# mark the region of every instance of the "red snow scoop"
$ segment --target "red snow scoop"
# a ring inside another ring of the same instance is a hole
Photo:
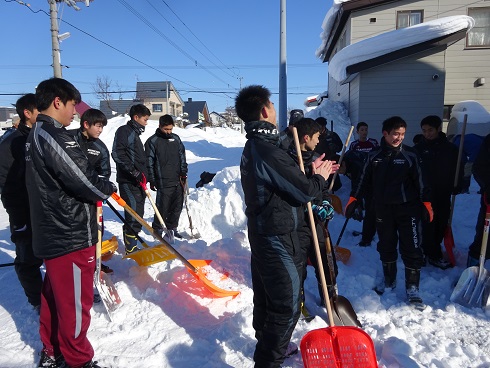
[[[454,238],[452,230],[452,219],[453,215],[456,196],[457,195],[453,194],[451,200],[450,214],[447,226],[445,230],[444,235],[443,241],[449,261],[453,267],[456,265],[456,262],[453,250],[455,246]],[[463,150],[464,140],[466,127],[467,123],[467,117],[469,116],[465,113],[462,128],[457,161],[456,168],[454,183],[453,187],[456,188],[458,184],[460,167]]]
[[[311,231],[314,244],[325,302],[328,314],[330,327],[314,330],[307,333],[301,341],[300,348],[305,368],[324,367],[338,368],[342,367],[363,368],[373,368],[377,367],[377,361],[373,342],[368,334],[360,328],[349,326],[335,326],[334,321],[333,313],[327,287],[321,255],[311,203],[309,201],[307,205]],[[293,128],[293,134],[300,168],[304,173],[304,167],[296,128]]]
[[[174,255],[185,265],[187,269],[194,277],[203,282],[204,286],[212,293],[218,297],[226,297],[230,296],[235,297],[240,293],[239,291],[225,290],[218,287],[205,277],[205,272],[199,268],[209,265],[210,261],[204,260],[188,260],[183,256],[174,248],[161,236],[122,199],[117,193],[113,193],[110,197],[114,200],[128,212],[136,220],[152,234],[154,238],[161,242],[161,246]]]

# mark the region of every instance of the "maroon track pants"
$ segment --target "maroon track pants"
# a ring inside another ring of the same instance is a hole
[[[51,356],[58,356],[62,354],[69,367],[77,368],[92,360],[94,353],[93,349],[87,337],[87,333],[91,319],[90,310],[93,304],[93,282],[95,267],[95,246],[87,248],[45,261],[46,273],[43,285],[41,297],[40,324],[40,335],[46,353]]]

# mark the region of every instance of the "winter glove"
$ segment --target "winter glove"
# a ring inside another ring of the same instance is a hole
[[[150,183],[149,184],[150,188],[152,191],[156,191],[156,188],[154,184]]]
[[[187,175],[183,174],[180,175],[180,180],[183,185],[185,184],[187,179]]]
[[[433,217],[434,215],[432,207],[430,202],[423,202],[424,205],[427,211],[428,219],[427,217],[428,222],[432,222],[433,221]]]
[[[346,218],[351,218],[357,206],[357,200],[356,198],[351,196],[345,207],[344,213]]]
[[[135,179],[137,184],[139,184],[142,188],[146,190],[146,185],[147,181],[145,176],[144,173],[141,172],[137,170],[134,170],[131,174]]]
[[[327,200],[323,200],[322,204],[320,205],[312,205],[312,209],[314,213],[318,218],[319,220],[323,222],[327,220],[331,220],[333,218],[334,212],[333,206]]]

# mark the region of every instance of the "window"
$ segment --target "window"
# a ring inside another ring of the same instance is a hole
[[[490,47],[490,7],[482,7],[478,8],[468,8],[468,15],[472,17],[475,21],[475,25],[467,35],[466,42],[466,46],[469,48]]]
[[[423,22],[423,10],[413,10],[411,11],[398,11],[397,14],[397,23],[396,27],[397,29],[409,27]]]
[[[162,112],[163,110],[162,104],[152,104],[153,113],[154,112]]]

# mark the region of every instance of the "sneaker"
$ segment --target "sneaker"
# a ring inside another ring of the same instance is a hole
[[[183,239],[183,236],[178,232],[176,228],[175,228],[172,230],[173,232],[174,237],[179,239]]]
[[[369,246],[371,245],[371,241],[369,241],[361,240],[358,244],[358,246],[365,247]]]
[[[174,235],[173,230],[167,230],[167,231],[164,237],[162,238],[170,244],[175,244],[175,239]]]
[[[287,358],[292,356],[293,355],[298,353],[298,347],[295,343],[291,342],[289,342],[286,350],[285,357]]]
[[[57,358],[52,357],[46,354],[45,350],[41,350],[41,357],[38,364],[38,367],[57,368],[59,368],[65,366],[65,362],[63,356],[61,355]]]
[[[435,267],[439,268],[443,270],[454,267],[449,262],[442,258],[437,259],[435,258],[427,258],[428,263]]]
[[[410,285],[407,289],[406,291],[408,302],[411,304],[422,304],[423,302],[419,294],[419,289],[418,287],[414,285]]]
[[[114,272],[113,269],[112,270],[109,266],[102,264],[101,265],[101,271],[102,271],[107,274],[112,274]]]

